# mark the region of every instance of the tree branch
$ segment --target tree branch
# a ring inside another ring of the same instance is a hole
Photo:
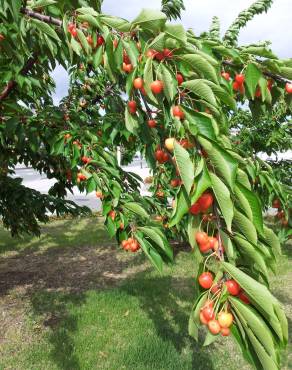
[[[273,79],[276,81],[278,81],[284,83],[292,83],[292,81],[279,75],[266,71],[263,71],[263,73],[264,75]],[[226,60],[225,60],[221,63],[224,65],[230,66],[233,67],[237,67],[239,66],[230,61]],[[259,63],[261,62],[259,61],[258,61]]]
[[[22,13],[32,18],[33,18],[37,19],[46,23],[52,24],[57,26],[60,27],[62,26],[62,21],[56,18],[54,18],[50,16],[41,14],[42,13],[35,12],[29,9],[25,8],[21,8],[21,13]]]

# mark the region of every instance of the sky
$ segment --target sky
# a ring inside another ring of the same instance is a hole
[[[242,29],[239,38],[239,45],[254,43],[260,41],[270,40],[272,43],[272,49],[276,55],[282,58],[292,57],[292,0],[274,0],[274,3],[268,12],[257,16],[247,24],[246,28]],[[255,1],[253,0],[184,0],[186,10],[182,12],[182,17],[181,21],[185,28],[192,28],[196,35],[204,31],[208,30],[213,16],[218,16],[221,23],[221,30],[223,34],[233,21],[241,10],[246,9]],[[161,0],[104,0],[102,11],[106,14],[114,15],[131,20],[137,16],[143,7],[155,9],[159,9],[161,4]],[[54,96],[54,102],[57,104],[60,99],[65,96],[68,88],[68,76],[62,67],[57,67],[52,76],[56,82],[56,92]]]

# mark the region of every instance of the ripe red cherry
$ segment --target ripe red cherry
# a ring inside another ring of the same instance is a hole
[[[198,200],[199,205],[201,209],[201,211],[206,211],[213,203],[213,198],[212,194],[208,193],[204,193]]]
[[[163,161],[164,153],[164,151],[160,149],[157,149],[155,153],[155,156],[156,160],[160,162],[161,161]]]
[[[178,85],[180,85],[184,82],[184,78],[183,78],[182,74],[178,73],[176,75],[176,80],[177,78]]]
[[[260,96],[261,98],[261,92],[260,88],[257,88],[255,93],[255,97],[259,98]]]
[[[91,159],[92,158],[86,157],[88,156],[83,156],[81,159],[81,161],[85,164],[89,163]]]
[[[233,81],[233,88],[235,91],[239,91],[240,93],[244,93],[244,86],[235,81],[234,83]]]
[[[103,45],[105,41],[103,37],[103,35],[102,37],[101,35],[97,37],[96,47],[97,45],[97,47]]]
[[[208,241],[208,237],[207,233],[201,231],[197,231],[199,232],[196,232],[195,237],[197,243],[200,244],[206,243]]]
[[[221,75],[226,81],[229,81],[230,79],[230,74],[227,72],[222,72]]]
[[[69,32],[72,36],[73,37],[75,38],[77,35],[77,31],[76,26],[72,23],[68,25],[68,30]]]
[[[250,301],[246,294],[242,291],[241,291],[238,296],[239,299],[246,304],[250,304]]]
[[[88,43],[88,44],[92,46],[93,44],[93,40],[91,35],[88,35],[86,38],[86,39]]]
[[[142,88],[144,83],[142,78],[140,77],[139,77],[135,79],[133,83],[134,88],[136,89],[140,89]]]
[[[200,312],[199,318],[200,316],[200,321],[203,325],[207,325],[208,324],[208,320],[206,320],[206,318],[204,316],[203,312]]]
[[[173,54],[171,50],[166,48],[163,50],[163,56],[166,58],[172,58],[173,56]]]
[[[123,63],[123,71],[127,73],[128,73],[132,72],[133,68],[132,64],[129,64]]]
[[[213,277],[212,273],[208,272],[203,272],[199,277],[199,282],[200,286],[204,288],[204,289],[208,289],[212,286],[213,282]]]
[[[214,335],[216,335],[220,333],[221,329],[220,325],[217,320],[210,320],[208,323],[208,328],[210,332]]]
[[[158,123],[154,120],[148,120],[148,122],[147,123],[150,128],[155,128],[157,124]]]
[[[197,201],[196,203],[195,203],[190,207],[189,212],[194,215],[198,215],[196,214],[200,213],[201,210],[199,205]]]
[[[137,109],[137,103],[133,100],[132,100],[128,102],[128,108],[131,114],[132,114],[136,113]]]
[[[113,221],[115,219],[116,213],[114,210],[111,210],[108,215],[109,215],[109,216]]]
[[[277,209],[281,208],[281,204],[279,199],[275,199],[272,204],[273,208],[277,208]]]
[[[240,85],[242,85],[243,84],[245,80],[245,76],[242,74],[237,74],[235,77],[235,81]]]
[[[157,94],[161,93],[163,89],[163,85],[162,81],[158,80],[154,81],[150,84],[151,91],[154,93],[152,94]]]
[[[180,185],[180,180],[178,179],[173,179],[170,181],[170,185],[173,187],[176,187]]]
[[[221,328],[221,335],[224,336],[229,336],[230,334],[230,329],[228,328]]]
[[[285,88],[285,89],[288,94],[292,94],[292,83],[286,83]]]
[[[163,152],[163,162],[167,162],[169,158],[169,155],[165,152]]]
[[[241,289],[238,283],[234,280],[227,280],[225,283],[226,286],[228,291],[231,295],[237,296],[240,292]]]
[[[209,241],[205,242],[207,243],[203,243],[199,245],[199,248],[202,253],[206,253],[210,251],[211,249],[211,247]]]
[[[164,52],[156,52],[155,54],[155,58],[159,61],[160,61],[164,60],[165,56],[163,53]]]
[[[2,34],[0,34],[0,42],[4,40],[5,38],[6,37]]]
[[[215,314],[213,308],[211,306],[207,306],[202,309],[202,312],[204,318],[205,318],[207,322],[215,318]]]
[[[180,106],[176,106],[172,107],[172,113],[174,117],[177,117],[181,119],[184,119],[184,115],[185,116],[183,111],[182,111]]]
[[[154,49],[148,49],[146,53],[146,57],[150,58],[154,58],[157,53]]]

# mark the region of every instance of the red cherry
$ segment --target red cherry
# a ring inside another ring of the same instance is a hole
[[[221,328],[221,335],[224,336],[229,336],[231,332],[229,328]]]
[[[157,124],[158,123],[154,120],[148,120],[148,122],[147,123],[150,128],[155,128]]]
[[[217,284],[216,284],[211,287],[211,291],[214,295],[215,294],[221,290],[219,285]]]
[[[170,185],[173,187],[176,187],[180,185],[180,180],[178,179],[173,179],[170,181]]]
[[[197,231],[199,232],[196,232],[195,237],[197,243],[200,244],[206,243],[208,241],[208,237],[207,233],[201,231]]]
[[[150,85],[151,90],[153,93],[154,94],[158,94],[162,92],[163,88],[163,82],[159,80],[155,80],[157,81],[153,81]]]
[[[206,211],[213,203],[213,198],[212,194],[208,193],[204,193],[198,200],[199,205],[201,209],[201,211]]]
[[[212,273],[208,272],[203,272],[199,277],[199,283],[202,288],[207,289],[211,288],[211,287],[213,283],[213,277]]]
[[[104,37],[103,39],[103,35],[102,37],[101,35],[97,37],[96,47],[97,45],[97,47],[103,45],[105,42]]]
[[[288,94],[292,94],[292,83],[286,83],[285,88],[285,89]]]
[[[171,50],[166,48],[163,50],[163,56],[166,58],[172,58],[173,56],[173,54]]]
[[[203,243],[199,245],[199,248],[202,253],[206,253],[210,251],[211,249],[211,247],[209,241],[205,242],[207,243]]]
[[[4,40],[5,40],[5,36],[2,34],[0,34],[0,42]]]
[[[275,199],[272,204],[273,208],[277,208],[277,209],[281,208],[281,204],[279,199]]]
[[[227,72],[222,72],[221,75],[226,81],[229,81],[230,79],[230,74]]]
[[[172,113],[174,117],[177,117],[181,119],[184,119],[184,115],[185,116],[183,111],[182,111],[180,106],[176,106],[172,107]]]
[[[72,36],[73,37],[75,38],[77,35],[77,30],[75,24],[71,23],[68,25],[68,30],[69,32]]]
[[[240,85],[242,85],[243,84],[245,80],[245,76],[242,74],[237,74],[235,77],[235,81]]]
[[[196,203],[195,203],[190,207],[189,212],[194,215],[198,215],[196,214],[200,213],[201,209],[197,201]]]
[[[255,97],[259,98],[260,96],[261,98],[261,92],[260,88],[257,88],[255,93]]]
[[[111,210],[108,214],[108,215],[113,221],[115,219],[116,213],[114,210]]]
[[[215,318],[215,314],[213,308],[211,306],[207,306],[202,309],[202,313],[204,317],[207,320],[205,321],[209,321]]]
[[[134,88],[137,89],[141,89],[143,86],[144,82],[142,78],[140,77],[139,77],[135,79],[133,83]]]
[[[199,318],[200,316],[200,321],[203,325],[207,325],[208,323],[208,319],[207,321],[203,314],[203,312],[200,312]]]
[[[133,68],[132,64],[129,64],[123,63],[123,71],[127,73],[131,73],[133,69]]]
[[[146,57],[150,58],[154,58],[157,53],[154,49],[148,49],[146,53]]]
[[[167,162],[169,158],[169,155],[165,152],[163,152],[163,162]]]
[[[246,292],[240,291],[239,295],[238,293],[238,298],[243,302],[246,304],[250,304],[250,300],[249,299],[245,293]]]
[[[91,159],[92,158],[89,158],[85,156],[84,155],[81,159],[81,161],[85,164],[89,163]]]
[[[156,52],[155,54],[155,58],[159,61],[160,61],[164,60],[165,56],[162,52]]]
[[[240,292],[241,289],[238,283],[234,280],[227,280],[225,283],[226,286],[228,291],[231,295],[237,296]]]
[[[160,149],[158,149],[157,151],[156,149],[155,156],[156,160],[160,162],[161,161],[163,161],[164,153],[164,151]]]
[[[221,329],[220,325],[217,320],[210,320],[208,323],[208,328],[210,332],[214,335],[216,335],[220,333]]]
[[[178,73],[176,75],[176,80],[177,78],[178,85],[180,85],[184,82],[184,78],[183,78],[182,74]]]
[[[137,110],[137,103],[133,100],[132,100],[128,102],[128,108],[131,114],[135,114]]]

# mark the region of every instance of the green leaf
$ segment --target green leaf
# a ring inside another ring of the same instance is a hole
[[[253,192],[248,189],[244,186],[237,182],[235,188],[235,193],[239,200],[246,215],[253,223],[257,230],[262,235],[264,231],[263,226],[263,219],[261,205],[257,195]]]
[[[117,17],[105,15],[101,15],[100,18],[101,22],[113,28],[118,31],[125,32],[129,32],[131,27],[131,23],[124,19]]]
[[[188,329],[190,337],[191,335],[197,342],[198,340],[198,330],[201,324],[200,321],[199,317],[200,311],[202,307],[206,301],[207,297],[207,292],[206,292],[199,296],[194,305],[190,314],[189,320],[189,324]]]
[[[162,51],[164,49],[165,39],[165,34],[166,33],[162,32],[157,36],[155,37],[153,41],[149,44],[148,49],[153,49],[157,51]]]
[[[142,10],[138,16],[132,21],[132,25],[134,29],[138,24],[142,29],[148,30],[154,33],[160,30],[164,27],[167,18],[165,14],[159,11],[150,9],[142,9]]]
[[[218,173],[226,182],[230,188],[230,189],[234,189],[236,175],[238,164],[237,162],[229,153],[214,142],[211,142],[199,135],[198,139],[200,143],[203,147],[211,161],[212,164]]]
[[[213,343],[219,338],[221,337],[218,335],[214,335],[212,334],[208,331],[206,335],[205,340],[203,344],[204,347],[209,345]]]
[[[147,98],[156,105],[158,105],[158,102],[156,98],[153,94],[150,86],[153,81],[153,62],[151,58],[148,58],[145,64],[143,76],[144,76],[144,87],[147,94]]]
[[[101,24],[99,23],[98,19],[90,14],[83,14],[78,16],[78,20],[81,22],[87,22],[92,26],[98,28],[98,29],[101,28]]]
[[[125,204],[124,203],[124,208],[125,208],[130,211],[137,214],[138,215],[144,218],[149,218],[149,215],[147,211],[139,204],[135,202],[129,202]]]
[[[37,1],[29,7],[33,8],[31,9],[45,7],[57,3],[57,1],[53,0],[39,0]]]
[[[249,92],[253,99],[254,99],[254,95],[259,81],[260,77],[262,77],[262,73],[257,66],[253,63],[249,63],[246,69],[245,76],[245,83],[247,87]]]
[[[264,242],[267,244],[271,247],[275,255],[277,256],[281,255],[281,248],[280,244],[279,239],[273,231],[273,230],[264,225],[263,230],[263,237],[260,238],[264,240]]]
[[[137,65],[137,58],[130,45],[127,41],[123,40],[122,39],[122,43],[124,48],[125,49],[133,67],[136,67]]]
[[[174,154],[178,169],[185,188],[188,194],[189,194],[193,185],[194,181],[194,165],[190,158],[188,151],[175,141],[174,142]]]
[[[220,86],[216,84],[211,81],[206,81],[206,84],[209,85],[213,92],[217,97],[219,99],[225,104],[235,111],[237,110],[237,104],[235,100],[232,95],[225,90],[225,89]]]
[[[181,44],[185,45],[187,41],[186,33],[185,30],[182,25],[168,24],[167,23],[164,29],[164,32],[172,38],[178,40]]]
[[[85,14],[93,15],[91,16],[98,17],[99,15],[100,14],[93,9],[94,8],[89,7],[84,7],[76,9],[77,14],[78,13]]]
[[[135,235],[135,237],[139,243],[144,252],[156,269],[161,273],[162,271],[163,261],[161,257],[147,240],[144,238],[142,233],[136,232]]]
[[[254,308],[242,302],[238,299],[234,297],[229,297],[229,301],[232,307],[236,309],[240,314],[240,316],[244,319],[247,326],[251,329],[254,334],[265,348],[274,361],[277,361],[277,358],[274,345],[274,339],[272,334],[269,328],[263,319]]]
[[[94,52],[93,57],[93,65],[95,69],[97,69],[101,63],[102,61],[103,53],[103,49],[104,48],[100,47]]]
[[[240,253],[244,255],[250,260],[254,262],[257,266],[257,270],[261,271],[265,276],[268,281],[269,278],[267,268],[264,258],[260,253],[253,245],[243,238],[239,236],[235,236],[234,239],[237,244],[239,247],[238,249]]]
[[[169,258],[172,262],[173,258],[173,251],[168,242],[166,238],[162,237],[157,231],[156,228],[152,227],[138,227],[138,229],[154,241],[165,253]]]
[[[81,50],[82,52],[82,48],[81,46],[75,39],[75,38],[72,37],[70,43],[73,50],[76,54],[80,56]]]
[[[52,38],[59,42],[61,42],[61,41],[54,29],[48,24],[37,19],[30,19],[30,22],[40,31],[46,34]]]
[[[163,83],[164,87],[164,93],[168,101],[171,103],[176,95],[177,91],[177,81],[175,77],[171,71],[163,64],[161,64],[159,68],[159,70],[161,73],[161,79]]]
[[[173,215],[172,216],[168,227],[172,227],[179,223],[182,218],[188,211],[190,207],[190,200],[186,191],[184,187],[181,187],[181,188],[176,199],[176,204]]]
[[[191,133],[195,136],[199,133],[199,134],[204,136],[212,140],[216,140],[216,137],[214,129],[210,115],[204,114],[206,113],[197,112],[191,109],[184,106],[182,106],[182,109],[185,114],[185,118],[189,123],[189,128]]]
[[[228,189],[224,183],[213,173],[209,173],[212,185],[212,188],[221,211],[226,224],[227,230],[231,232],[231,227],[234,214],[233,206],[233,202],[231,200],[230,193]]]
[[[254,244],[257,244],[257,233],[255,228],[252,222],[244,215],[236,209],[234,211],[234,217],[233,221],[234,225],[238,230],[241,233],[250,241]]]
[[[272,326],[280,341],[285,343],[287,338],[287,332],[288,328],[287,321],[277,299],[273,296],[265,286],[254,279],[236,267],[227,262],[222,262],[222,268],[227,272],[238,282],[241,287],[247,294],[251,298],[252,302],[268,321],[271,326]]]
[[[216,70],[210,62],[203,56],[199,54],[186,54],[181,56],[180,59],[184,62],[188,64],[190,68],[196,72],[199,76],[206,79],[206,80],[210,80],[215,83],[218,84],[218,78]]]
[[[89,54],[91,49],[85,36],[83,32],[79,29],[77,29],[77,35],[80,42],[82,46],[82,47],[86,53],[87,54]]]
[[[195,79],[197,80],[192,80],[186,81],[181,84],[182,87],[187,89],[189,90],[201,98],[205,100],[217,108],[217,104],[216,99],[212,90],[205,81],[206,80],[199,79]]]
[[[136,115],[130,113],[127,107],[125,109],[125,123],[127,130],[131,132],[131,133],[135,133],[138,127],[138,120]]]

